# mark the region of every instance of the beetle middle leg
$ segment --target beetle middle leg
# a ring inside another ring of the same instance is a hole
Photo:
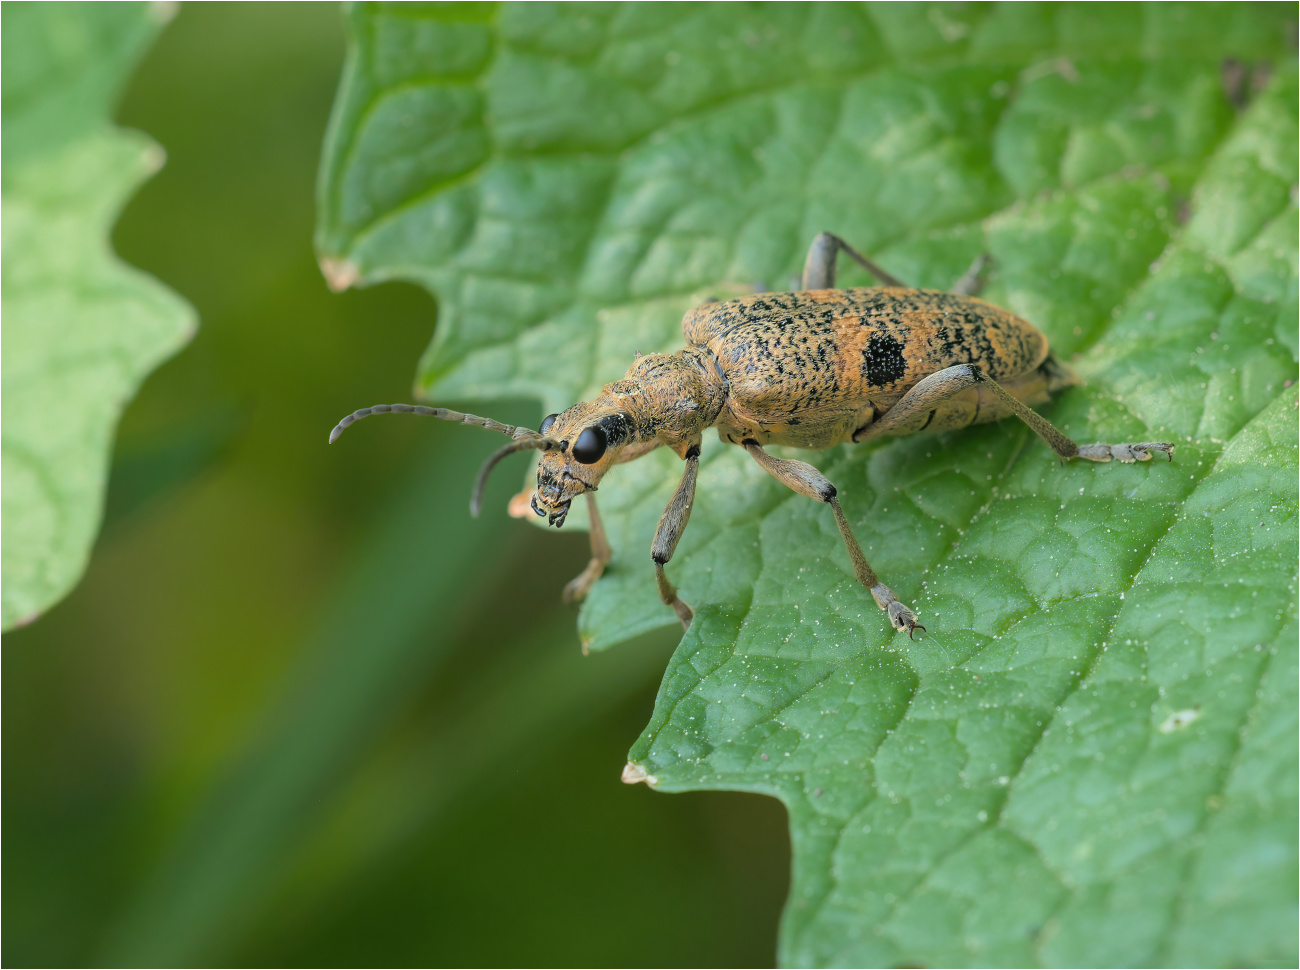
[[[671,558],[689,519],[697,480],[700,449],[697,445],[689,448],[685,456],[686,468],[681,481],[660,519],[652,545],[652,558],[655,564],[658,588],[662,601],[674,609],[684,629],[688,629],[693,615],[692,609],[679,597],[675,588],[667,577],[664,566]]]
[[[913,611],[898,599],[895,593],[879,580],[853,535],[846,517],[838,501],[836,487],[813,466],[799,460],[779,459],[769,454],[752,438],[741,443],[762,468],[794,491],[829,505],[859,581],[872,596],[879,607],[886,612],[891,623],[897,631],[912,634],[913,629],[926,629],[919,624]]]
[[[1077,457],[1106,463],[1114,458],[1124,463],[1149,460],[1153,452],[1165,453],[1172,462],[1174,445],[1163,442],[1151,442],[1112,444],[1100,443],[1080,445],[1065,435],[1039,414],[1017,399],[974,364],[959,364],[938,371],[921,380],[878,420],[854,433],[854,441],[859,443],[904,427],[963,391],[980,384],[988,388],[1009,411],[1023,421],[1064,461]]]
[[[987,253],[977,256],[965,273],[951,287],[950,292],[957,295],[976,296],[981,292],[985,284],[984,273],[993,260]]]

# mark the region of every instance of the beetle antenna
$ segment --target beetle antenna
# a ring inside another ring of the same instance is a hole
[[[332,430],[329,437],[329,443],[334,443],[344,430],[357,421],[374,414],[397,413],[411,413],[423,416],[430,416],[471,426],[479,426],[517,438],[537,435],[535,431],[498,422],[492,419],[447,409],[405,404],[378,405],[358,410],[343,418]]]
[[[523,450],[536,449],[544,452],[560,448],[560,442],[539,435],[535,432],[529,432],[533,437],[522,437],[496,451],[486,460],[477,477],[471,497],[470,512],[472,517],[477,517],[480,511],[488,477],[492,471],[501,460],[512,454]]]

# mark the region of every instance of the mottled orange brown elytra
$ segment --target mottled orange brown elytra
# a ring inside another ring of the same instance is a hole
[[[1024,319],[971,295],[980,280],[981,260],[948,292],[908,287],[830,233],[821,233],[810,247],[799,292],[757,294],[693,308],[682,321],[687,347],[675,353],[639,356],[622,379],[607,385],[598,397],[545,418],[537,432],[442,408],[385,404],[353,412],[332,429],[331,443],[355,420],[377,413],[414,413],[489,428],[514,439],[486,462],[475,485],[470,511],[476,515],[488,473],[506,455],[529,448],[542,451],[530,509],[557,527],[562,525],[574,498],[585,493],[590,504],[592,558],[586,570],[565,588],[566,601],[584,597],[612,557],[592,494],[608,469],[665,445],[686,462],[684,475],[660,520],[650,549],[661,597],[687,628],[694,616],[664,572],[690,516],[704,431],[715,426],[721,440],[742,446],[762,468],[791,489],[830,506],[858,580],[900,633],[923,629],[913,611],[877,577],[853,535],[832,485],[812,464],[768,455],[764,444],[817,448],[921,431],[946,431],[1013,415],[1023,420],[1063,459],[1147,461],[1155,451],[1173,458],[1173,444],[1161,442],[1078,445],[1030,408],[1078,379],[1051,355],[1045,336]],[[843,251],[884,284],[868,288],[834,289],[837,256]]]

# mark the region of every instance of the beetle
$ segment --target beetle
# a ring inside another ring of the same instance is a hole
[[[704,303],[686,313],[682,326],[687,346],[673,354],[638,355],[624,378],[606,385],[598,397],[544,418],[537,432],[449,409],[399,404],[363,408],[342,419],[329,435],[331,444],[353,422],[377,413],[415,413],[490,429],[514,439],[487,460],[474,486],[470,512],[477,515],[488,474],[507,455],[530,448],[541,452],[530,509],[556,527],[562,526],[574,499],[585,494],[589,502],[592,556],[587,568],[565,588],[565,600],[582,599],[612,558],[593,495],[611,467],[635,459],[663,445],[685,462],[685,471],[657,526],[651,549],[660,597],[688,628],[693,614],[664,571],[686,526],[694,500],[703,433],[714,426],[722,441],[742,446],[764,470],[793,490],[829,506],[858,580],[899,633],[923,629],[914,613],[875,573],[854,536],[831,483],[811,463],[769,455],[768,444],[815,449],[925,431],[938,433],[1014,415],[1026,423],[1062,460],[1144,462],[1157,452],[1173,458],[1174,445],[1164,442],[1079,445],[1030,408],[1080,380],[1051,353],[1045,336],[1030,323],[973,295],[979,281],[980,261],[949,292],[909,287],[830,233],[822,232],[810,246],[799,290]],[[835,289],[837,258],[843,252],[878,279],[878,287]]]

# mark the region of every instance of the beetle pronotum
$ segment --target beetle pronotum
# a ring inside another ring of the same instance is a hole
[[[764,444],[817,448],[921,431],[944,431],[1010,416],[1021,418],[1061,459],[1147,461],[1155,451],[1173,457],[1172,443],[1077,444],[1029,407],[1079,380],[1051,354],[1045,336],[1022,318],[970,295],[979,275],[975,267],[949,292],[908,287],[828,232],[819,234],[809,249],[799,292],[756,294],[688,310],[682,325],[687,347],[675,353],[638,356],[624,378],[605,386],[599,397],[545,418],[537,432],[446,409],[401,404],[366,407],[344,418],[330,433],[331,444],[353,422],[376,413],[414,413],[489,428],[514,439],[485,462],[474,488],[470,511],[477,514],[487,476],[503,457],[525,449],[541,450],[531,509],[559,528],[576,496],[586,493],[590,506],[592,558],[587,568],[565,588],[565,599],[583,598],[612,557],[592,494],[608,469],[664,445],[685,461],[685,473],[659,521],[651,549],[660,595],[687,628],[693,614],[664,572],[691,514],[703,432],[715,426],[722,441],[741,445],[765,471],[796,492],[829,505],[858,579],[900,633],[922,628],[914,612],[876,575],[857,542],[838,501],[836,488],[811,464],[769,455]],[[836,260],[842,250],[881,282],[879,287],[835,289]]]

